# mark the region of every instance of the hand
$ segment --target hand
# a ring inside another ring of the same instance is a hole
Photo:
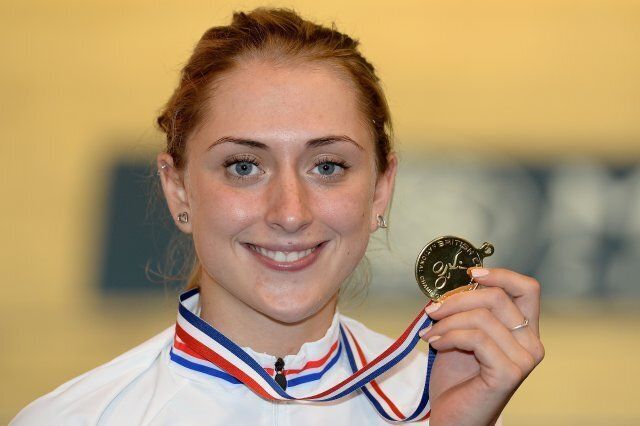
[[[470,268],[469,272],[481,286],[478,290],[459,293],[446,298],[442,303],[429,305],[426,311],[436,323],[424,331],[422,338],[438,351],[433,368],[430,382],[431,424],[480,425],[493,424],[514,392],[544,356],[544,348],[539,337],[540,284],[534,279],[505,269]],[[523,323],[526,317],[529,321],[528,326],[511,331],[513,327]]]

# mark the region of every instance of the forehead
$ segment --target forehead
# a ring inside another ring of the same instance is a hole
[[[366,118],[359,109],[356,91],[351,81],[331,65],[317,62],[311,63],[276,64],[265,60],[248,59],[242,61],[237,68],[225,74],[214,84],[199,133],[205,134],[207,139],[218,136],[248,136],[266,141],[273,140],[306,140],[327,135],[347,135],[365,146],[373,143],[369,128],[366,124]]]

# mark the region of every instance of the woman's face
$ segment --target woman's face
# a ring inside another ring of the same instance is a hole
[[[365,118],[358,110],[355,88],[334,69],[324,64],[274,65],[265,61],[247,60],[226,75],[216,85],[201,126],[188,140],[187,164],[181,178],[164,181],[165,192],[174,218],[182,211],[189,212],[189,224],[177,223],[181,230],[192,233],[198,258],[203,268],[202,286],[215,285],[223,287],[232,299],[279,321],[290,323],[300,321],[314,314],[336,295],[339,288],[363,257],[371,232],[376,229],[376,214],[384,214],[392,191],[396,162],[392,155],[389,170],[380,176],[377,172],[374,141]],[[171,157],[161,153],[157,159],[172,164]]]

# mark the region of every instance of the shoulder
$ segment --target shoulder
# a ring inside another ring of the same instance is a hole
[[[69,424],[97,424],[101,415],[126,387],[151,367],[165,348],[172,343],[174,332],[173,325],[148,340],[108,362],[66,382],[51,392],[37,399],[21,410],[11,423],[13,425],[31,425],[60,423]]]

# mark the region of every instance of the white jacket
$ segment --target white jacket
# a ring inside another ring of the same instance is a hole
[[[367,425],[390,424],[378,414],[364,394],[358,391],[338,401],[317,403],[299,402],[272,402],[262,398],[211,363],[186,348],[174,335],[174,325],[107,363],[69,381],[25,407],[12,421],[10,425],[206,425]],[[313,394],[331,387],[352,374],[345,352],[337,342],[339,338],[339,321],[345,324],[357,338],[367,359],[371,360],[385,350],[393,340],[370,330],[360,323],[336,312],[331,325],[324,337],[317,341],[305,343],[298,353],[284,357],[284,369],[288,383],[287,392],[297,397]],[[407,412],[416,406],[424,385],[427,357],[415,349],[406,359],[376,380],[382,390],[400,410]],[[276,357],[244,348],[242,348],[272,375]],[[199,314],[198,296],[191,299],[188,305],[189,311]]]

